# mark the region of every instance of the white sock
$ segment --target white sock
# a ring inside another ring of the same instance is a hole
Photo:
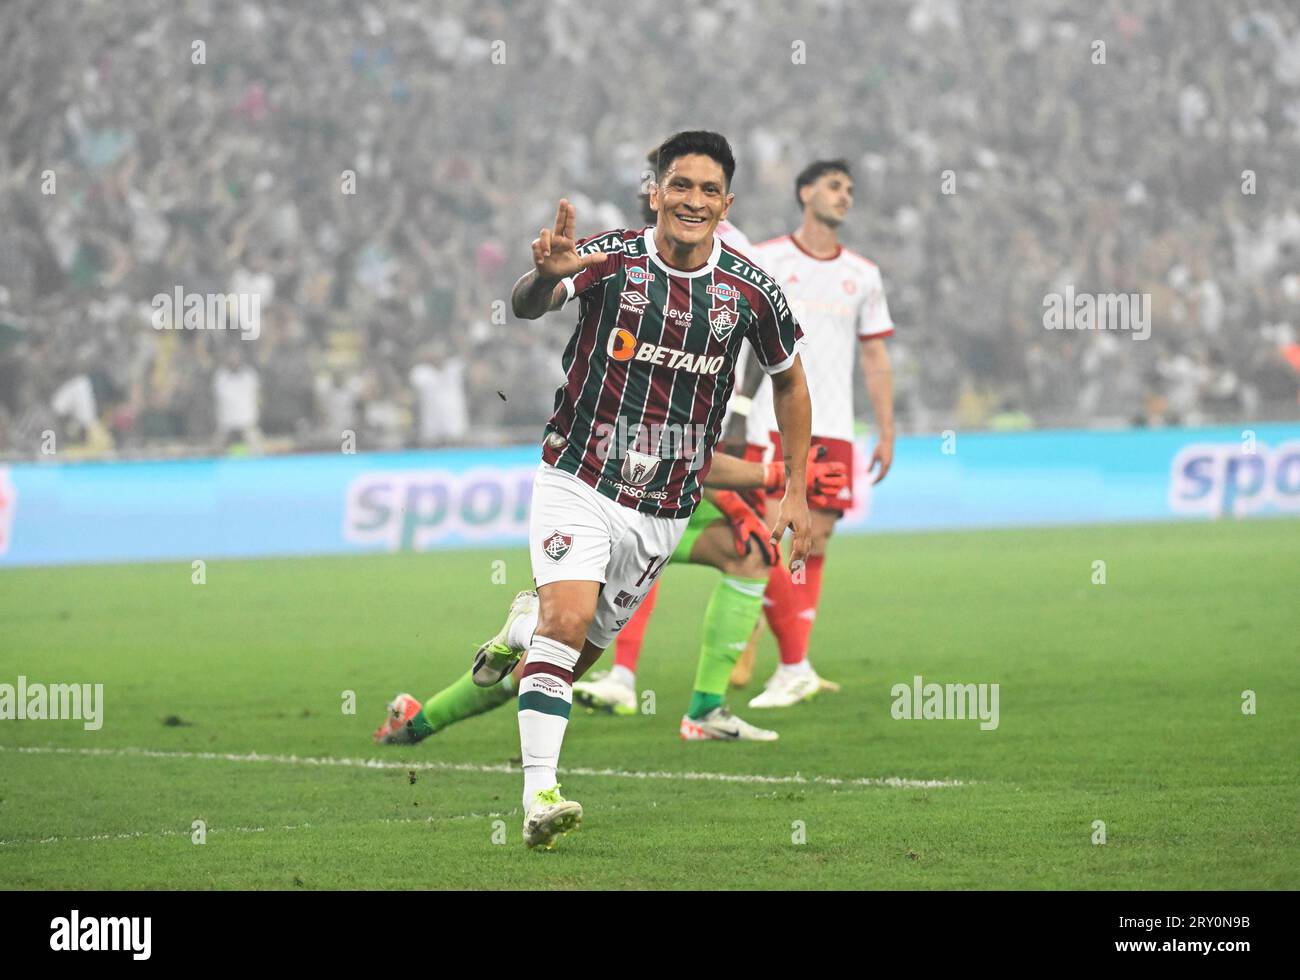
[[[635,673],[623,665],[615,664],[610,673],[611,679],[635,691]]]
[[[812,669],[809,661],[806,656],[797,663],[789,664],[781,663],[778,670],[791,676],[802,676],[811,673]]]
[[[556,768],[548,766],[524,766],[524,791],[523,796],[525,814],[537,793],[550,788],[557,784]]]
[[[534,635],[528,650],[528,659],[518,686],[518,716],[521,750],[525,776],[523,804],[526,813],[536,793],[556,785],[556,773],[560,751],[571,707],[573,670],[579,658],[579,651],[548,637]]]
[[[533,635],[537,624],[538,615],[535,611],[528,614],[521,616],[513,622],[508,632],[507,643],[512,649],[528,649],[531,645]]]

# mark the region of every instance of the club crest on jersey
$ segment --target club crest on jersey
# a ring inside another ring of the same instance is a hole
[[[715,300],[715,304],[708,312],[708,320],[713,334],[719,342],[724,342],[738,323],[739,315],[734,300],[730,302]]]
[[[564,534],[556,530],[542,542],[542,549],[549,559],[555,562],[561,561],[570,551],[573,543],[573,536]]]
[[[623,480],[634,486],[643,486],[651,480],[657,470],[660,461],[659,457],[646,454],[630,449],[626,449],[620,472]]]
[[[644,268],[638,267],[632,267],[627,270],[626,275],[627,281],[637,285],[647,283],[655,280],[655,275]]]

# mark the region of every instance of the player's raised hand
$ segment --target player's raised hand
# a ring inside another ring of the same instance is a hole
[[[605,253],[597,252],[579,256],[575,246],[576,208],[565,198],[559,202],[554,228],[543,228],[531,244],[536,273],[540,279],[557,280],[576,274],[586,267],[602,261],[606,258]]]

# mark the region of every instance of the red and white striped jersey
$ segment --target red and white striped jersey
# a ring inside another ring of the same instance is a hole
[[[882,278],[876,264],[842,246],[833,258],[818,259],[807,252],[788,235],[752,246],[751,255],[781,286],[805,335],[798,349],[807,378],[812,406],[812,435],[852,441],[854,424],[853,391],[860,339],[888,337],[894,329],[884,294]],[[747,424],[747,441],[766,446],[771,431],[777,430],[770,380],[764,379],[755,396]]]

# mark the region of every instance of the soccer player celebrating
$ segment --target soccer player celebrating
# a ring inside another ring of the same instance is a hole
[[[572,701],[572,682],[596,661],[617,633],[629,609],[642,599],[676,547],[700,498],[743,340],[748,339],[763,371],[773,378],[774,412],[783,441],[787,483],[769,540],[793,529],[792,561],[801,562],[807,553],[811,525],[804,490],[811,410],[796,344],[801,334],[779,285],[714,236],[733,201],[734,158],[726,139],[715,133],[685,131],[661,145],[652,197],[658,219],[654,229],[609,231],[576,243],[574,207],[561,200],[553,229],[543,229],[532,245],[534,268],[517,281],[511,300],[516,316],[532,320],[579,297],[579,320],[562,358],[567,381],[558,389],[530,505],[530,552],[537,589],[535,623],[528,592],[517,597],[503,630],[476,655],[473,680],[484,686],[501,681],[526,654],[517,700],[524,773],[524,843],[545,848],[581,822],[581,805],[561,798],[555,774]]]
[[[780,550],[770,541],[762,514],[763,506],[733,491],[750,490],[777,493],[784,487],[785,471],[780,460],[746,462],[728,452],[717,452],[704,482],[703,496],[669,562],[705,564],[724,573],[706,608],[692,699],[678,729],[683,740],[773,741],[777,733],[748,724],[722,704],[733,666],[762,616],[762,597],[770,565],[781,562]],[[492,710],[514,698],[522,664],[495,686],[479,687],[471,669],[422,703],[407,692],[399,693],[389,704],[384,722],[373,735],[380,744],[415,744],[453,724]],[[616,660],[613,670],[597,672],[573,683],[573,700],[593,709],[631,716],[638,708],[634,679],[646,626],[660,587],[658,577],[616,637]],[[848,481],[844,463],[821,461],[825,448],[811,449],[807,466],[807,494],[835,495]],[[752,247],[742,231],[724,218],[715,229],[715,237],[741,254]],[[519,597],[519,630],[535,626],[535,592]],[[638,200],[644,222],[653,228],[657,218],[648,187]],[[647,156],[652,167],[657,167],[658,147]],[[725,426],[738,396],[732,398],[722,422]]]
[[[683,740],[708,739],[774,741],[777,733],[748,724],[722,706],[732,669],[762,616],[762,599],[770,566],[781,562],[779,550],[766,544],[761,515],[747,499],[731,490],[706,487],[703,500],[694,513],[669,563],[690,563],[717,568],[724,575],[714,588],[705,611],[698,664],[690,703],[678,729]],[[611,670],[574,683],[574,700],[587,707],[629,716],[637,711],[635,676],[647,625],[657,600],[658,580],[617,636],[615,663]],[[842,462],[818,462],[810,454],[807,473],[809,494],[838,493],[847,479]],[[744,255],[752,246],[736,226],[723,219],[714,233],[728,246]],[[783,488],[784,470],[779,462],[772,462],[763,483],[733,488],[779,491]],[[644,220],[653,226],[657,218],[648,193],[640,198]],[[722,425],[726,426],[735,398],[731,399]],[[761,374],[756,365],[747,366],[751,374]]]
[[[589,708],[608,711],[620,715],[632,715],[637,711],[636,673],[648,623],[657,602],[659,587],[658,579],[616,637],[614,665],[611,670],[596,672],[574,686],[575,699]],[[714,496],[706,493],[704,504],[693,513],[690,524],[669,563],[687,560],[694,547],[695,532],[720,517]],[[711,618],[728,622],[734,619],[727,607],[745,603],[753,589],[738,582],[739,587],[722,594],[733,596],[732,601],[710,602],[704,630],[706,639],[701,652],[701,667],[708,658],[709,641],[716,633],[709,628]],[[747,236],[729,219],[719,220],[715,235],[727,245],[745,256],[752,245]],[[651,204],[649,184],[637,198],[643,221],[650,227],[657,221],[657,211]],[[742,519],[729,521],[737,533],[737,550],[743,557],[749,546],[740,544],[745,525]],[[681,730],[685,738],[697,729],[687,727],[686,722],[696,720],[689,709]],[[648,154],[647,161],[652,168],[657,168],[657,147]],[[738,364],[736,386],[742,385],[745,361]],[[711,687],[713,670],[696,679]],[[694,694],[702,693],[698,686],[693,694],[694,709],[703,707],[703,702]],[[723,420],[724,432],[730,418],[730,401]],[[741,498],[740,505],[753,512],[753,505]],[[752,565],[740,571],[755,573],[760,570]],[[721,568],[724,574],[731,578],[732,568]],[[730,643],[723,642],[722,649],[731,650]],[[765,588],[766,568],[761,572]],[[723,499],[730,504],[734,498],[729,496]],[[719,697],[726,687],[724,683],[719,689]],[[754,630],[746,628],[747,637]],[[743,442],[737,449],[744,451]],[[736,515],[744,513],[737,508]]]
[[[803,701],[830,684],[819,678],[808,660],[808,648],[819,599],[826,547],[837,521],[853,503],[853,347],[857,347],[879,435],[867,471],[875,473],[873,483],[881,482],[891,467],[894,443],[891,366],[884,339],[894,333],[879,270],[874,263],[842,246],[837,233],[853,204],[853,183],[848,164],[841,159],[810,163],[796,178],[795,191],[804,216],[796,232],[754,246],[753,257],[780,282],[806,334],[800,353],[806,368],[813,409],[812,445],[825,447],[827,460],[845,462],[851,479],[837,495],[811,495],[813,530],[811,554],[804,566],[801,584],[777,563],[769,577],[764,600],[767,620],[779,646],[781,663],[763,691],[749,702],[751,709],[785,707]],[[754,372],[747,375],[726,435],[729,444],[745,430],[751,458],[762,456],[770,443],[779,458],[783,441],[776,430],[771,389]],[[747,664],[743,660],[732,680],[748,680]],[[744,395],[755,393],[745,421]],[[752,666],[753,644],[745,654]]]

